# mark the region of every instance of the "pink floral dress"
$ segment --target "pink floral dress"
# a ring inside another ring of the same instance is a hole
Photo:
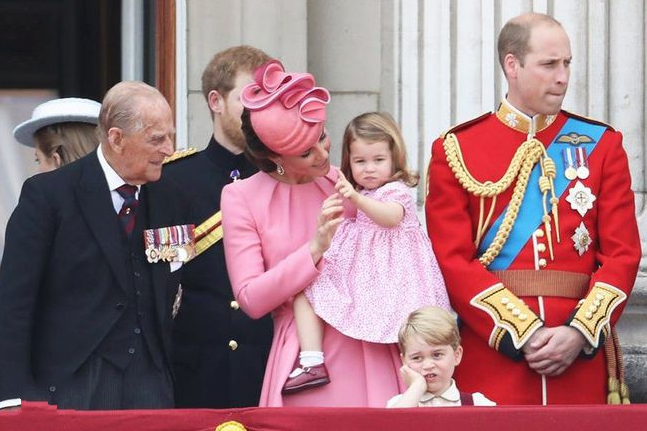
[[[358,210],[356,219],[346,219],[340,226],[329,249],[324,255],[325,265],[320,275],[304,292],[317,315],[345,335],[360,340],[378,343],[396,343],[399,328],[411,312],[423,306],[435,305],[449,310],[450,306],[444,282],[428,237],[417,220],[415,204],[409,187],[399,181],[393,181],[375,190],[361,191],[365,195],[383,202],[397,202],[404,207],[404,217],[397,226],[390,228],[382,227],[374,223],[366,214]]]

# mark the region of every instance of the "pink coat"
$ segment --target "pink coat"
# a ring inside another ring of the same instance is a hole
[[[281,396],[281,390],[298,356],[299,346],[293,312],[293,297],[312,283],[321,271],[313,263],[308,244],[316,231],[316,222],[323,200],[334,192],[337,170],[332,168],[327,175],[307,184],[291,185],[277,181],[267,174],[261,172],[247,179],[230,184],[223,189],[222,202],[224,241],[227,266],[234,294],[242,309],[254,319],[271,312],[274,320],[274,338],[268,362],[259,406],[355,406],[384,407],[388,399],[404,389],[399,377],[400,361],[397,346],[393,344],[376,344],[353,339],[342,334],[329,325],[325,325],[324,352],[331,380],[330,384],[285,397]]]

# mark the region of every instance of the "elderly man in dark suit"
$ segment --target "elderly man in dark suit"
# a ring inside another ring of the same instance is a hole
[[[105,96],[99,118],[100,147],[94,152],[53,172],[37,175],[25,181],[18,204],[7,225],[6,243],[0,271],[0,399],[18,397],[30,400],[46,400],[63,408],[88,409],[164,408],[173,406],[173,391],[170,367],[170,340],[173,302],[180,280],[179,262],[147,263],[142,231],[149,228],[160,229],[181,224],[185,219],[186,205],[180,201],[179,190],[159,180],[163,159],[173,153],[174,126],[171,109],[159,91],[141,82],[123,82],[114,86]]]

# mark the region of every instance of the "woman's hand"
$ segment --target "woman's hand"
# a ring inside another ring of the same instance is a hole
[[[359,196],[360,196],[351,183],[347,179],[341,171],[337,171],[339,175],[335,188],[342,196],[348,199],[352,202],[356,204]]]
[[[343,210],[342,199],[339,193],[334,193],[323,202],[321,211],[317,218],[317,229],[314,237],[310,243],[310,250],[315,266],[319,261],[324,253],[330,246],[333,237],[339,225],[343,220]]]

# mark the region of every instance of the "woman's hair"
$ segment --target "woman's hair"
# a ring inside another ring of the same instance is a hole
[[[271,172],[277,169],[276,163],[269,158],[278,155],[270,150],[260,139],[252,127],[250,116],[250,111],[246,108],[244,108],[241,118],[241,128],[246,140],[246,145],[244,153],[249,160],[263,172]]]
[[[406,321],[399,330],[398,337],[398,343],[401,354],[405,355],[406,344],[412,337],[417,336],[428,344],[443,345],[449,345],[455,350],[460,346],[460,335],[456,320],[449,312],[439,307],[433,306],[427,306],[419,309],[411,313]]]
[[[412,188],[418,184],[419,176],[408,169],[406,158],[406,150],[401,133],[397,124],[391,115],[385,112],[368,112],[356,117],[349,123],[344,132],[342,144],[342,153],[341,170],[348,180],[355,187],[359,187],[352,175],[350,164],[350,146],[356,139],[361,139],[370,144],[385,141],[389,144],[389,148],[392,156],[393,170],[393,174],[390,181],[400,180]]]
[[[35,132],[34,137],[37,143],[37,148],[48,158],[52,157],[54,153],[58,154],[61,160],[61,166],[76,160],[92,151],[98,146],[99,142],[95,133],[96,126],[92,124],[79,122],[66,122],[53,124],[42,128]]]

